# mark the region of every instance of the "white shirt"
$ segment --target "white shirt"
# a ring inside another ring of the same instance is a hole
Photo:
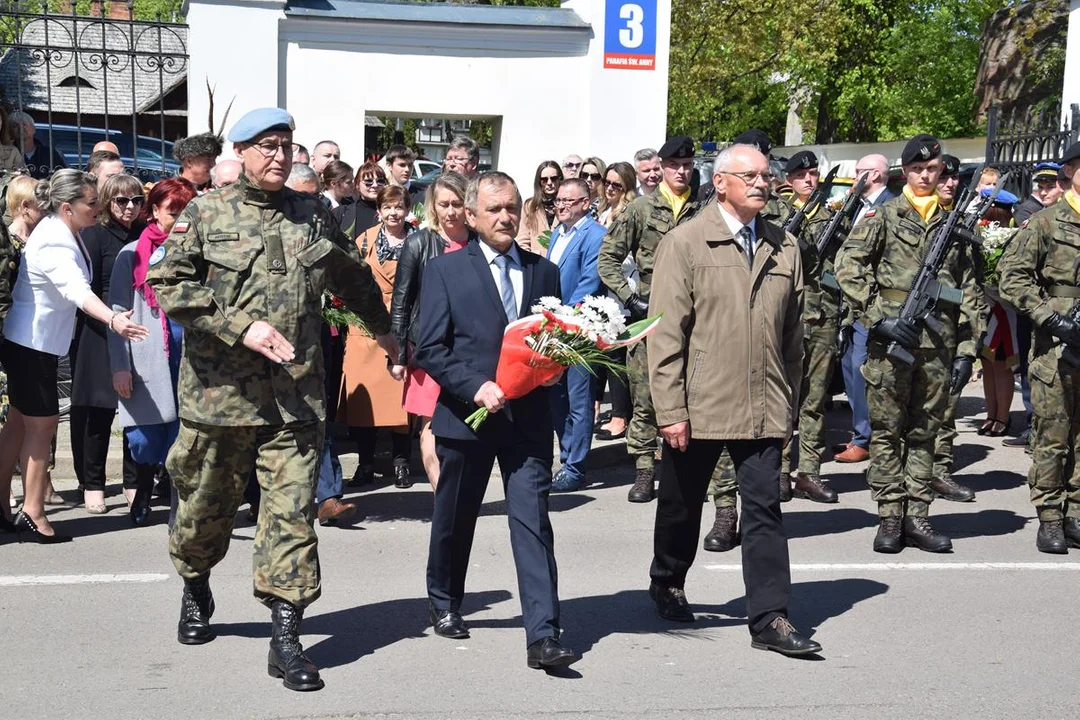
[[[854,221],[853,225],[858,223],[869,209],[876,201],[881,194],[887,189],[884,185],[882,187],[870,194],[866,195],[862,198],[863,201]]]
[[[506,254],[512,259],[509,269],[510,278],[514,293],[516,306],[520,315],[523,292],[523,273],[521,261],[517,249],[516,243],[511,243],[510,248]],[[481,239],[479,245],[491,272],[497,289],[501,295],[502,288],[501,283],[502,271],[494,261],[499,253]]]
[[[744,227],[748,227],[750,231],[752,247],[755,255],[760,244],[760,240],[756,235],[753,222],[749,225],[742,223],[738,218],[733,215],[721,204],[717,201],[717,206],[723,218],[736,242],[740,246],[745,256],[746,248],[739,233],[741,232]]]
[[[89,284],[91,277],[85,248],[62,221],[53,214],[42,219],[28,238],[20,264],[18,276],[12,294],[12,305],[6,317],[3,330],[5,338],[20,345],[57,356],[67,354],[74,332],[76,312],[93,293]]]
[[[548,253],[548,260],[557,265],[565,251],[572,241],[581,226],[589,216],[587,214],[582,216],[573,226],[567,229],[563,223],[557,227],[558,235],[553,243],[551,248]]]

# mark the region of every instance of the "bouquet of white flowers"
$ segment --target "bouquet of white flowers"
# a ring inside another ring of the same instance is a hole
[[[998,262],[1003,254],[1005,246],[1010,238],[1016,233],[1017,229],[1004,226],[997,222],[990,222],[982,221],[979,226],[979,230],[982,242],[982,251],[984,259],[984,283],[988,285],[997,286],[999,279],[997,271]]]

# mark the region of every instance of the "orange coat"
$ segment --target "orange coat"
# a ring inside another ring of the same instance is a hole
[[[342,378],[336,421],[350,427],[385,427],[405,429],[408,423],[407,413],[402,408],[404,382],[395,381],[388,371],[388,356],[373,338],[354,328],[350,328],[346,339]],[[375,243],[381,225],[377,225],[355,239],[363,258],[371,268],[376,281],[381,288],[385,305],[389,310],[397,266],[396,260],[379,263]]]

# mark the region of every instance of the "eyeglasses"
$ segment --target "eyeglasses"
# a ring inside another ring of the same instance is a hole
[[[569,199],[563,198],[557,198],[554,202],[555,205],[566,206],[570,206],[578,202],[589,200],[587,197],[580,197],[578,198],[573,198]]]
[[[541,176],[540,180],[542,184],[543,183],[558,183],[558,176],[556,175],[554,176]]]
[[[120,207],[125,207],[128,205],[139,206],[143,204],[145,200],[144,196],[139,196],[129,197],[118,196],[113,198],[113,202],[117,203]]]
[[[624,185],[620,182],[616,181],[609,181],[605,180],[604,185],[617,191],[621,191],[625,189]]]
[[[857,177],[865,173],[870,173],[875,171],[875,168],[856,168],[855,172]]]
[[[361,184],[367,187],[371,187],[384,186],[387,184],[387,181],[382,179],[362,179]]]
[[[583,163],[581,162],[574,163],[570,162],[564,162],[562,167],[569,169],[573,169],[580,168]]]
[[[596,182],[602,181],[603,177],[600,173],[583,173],[580,178],[590,180]]]
[[[751,172],[738,172],[720,171],[721,173],[738,177],[748,185],[753,185],[759,179],[763,181],[767,184],[771,183],[776,178],[775,174],[768,172],[759,173]]]
[[[286,157],[292,156],[294,152],[293,145],[286,143],[281,144],[270,142],[260,142],[252,145],[265,157],[270,158],[276,157],[279,151]]]

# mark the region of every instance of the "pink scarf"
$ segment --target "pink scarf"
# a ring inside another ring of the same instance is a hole
[[[169,351],[169,339],[167,318],[161,310],[152,287],[146,282],[146,278],[150,259],[155,250],[163,244],[168,235],[162,231],[156,220],[151,220],[141,234],[137,242],[135,250],[135,260],[133,268],[133,285],[135,290],[141,294],[149,307],[158,312],[162,328],[166,355]]]

